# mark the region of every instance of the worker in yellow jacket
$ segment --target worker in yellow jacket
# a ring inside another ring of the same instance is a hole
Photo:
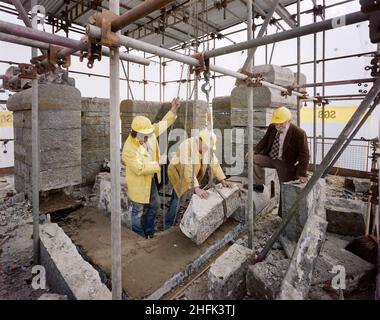
[[[194,193],[203,198],[208,198],[208,191],[201,189],[200,184],[207,171],[208,165],[210,165],[213,177],[220,182],[223,187],[233,187],[232,183],[225,180],[226,178],[215,154],[216,148],[216,134],[207,130],[208,129],[204,129],[199,132],[199,136],[189,138],[182,142],[178,148],[175,155],[168,166],[168,174],[169,180],[173,187],[173,190],[168,210],[165,216],[165,229],[169,228],[175,224],[180,204],[180,198],[189,190],[193,189]]]
[[[147,237],[152,238],[155,231],[155,219],[157,211],[160,205],[160,201],[157,186],[161,182],[160,166],[166,163],[166,155],[160,156],[157,137],[163,133],[173,124],[177,117],[176,113],[180,103],[179,97],[172,100],[171,109],[160,122],[154,124],[147,118],[143,116],[137,116],[133,119],[131,127],[131,132],[124,145],[122,153],[122,159],[126,167],[126,180],[128,191],[128,196],[132,203],[132,230],[141,235]]]

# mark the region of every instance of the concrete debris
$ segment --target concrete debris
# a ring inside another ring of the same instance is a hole
[[[356,200],[334,197],[328,197],[326,203],[326,212],[328,224],[328,231],[339,234],[349,236],[360,236],[365,234],[365,224],[367,211],[366,207],[366,203],[360,200]]]
[[[211,266],[208,275],[208,298],[211,300],[234,300],[243,298],[246,292],[246,271],[249,263],[252,258],[254,252],[250,249],[238,244],[234,244],[225,252],[219,257],[215,261]]]
[[[322,296],[325,299],[336,299],[339,295],[338,287],[334,287],[334,278],[336,279],[335,283],[343,289],[344,294],[351,294],[355,292],[367,290],[374,285],[376,274],[376,267],[348,251],[344,249],[348,242],[333,234],[329,233],[317,261],[314,271],[312,285],[309,296],[310,299],[315,299]],[[339,282],[338,278],[343,280],[344,283]],[[341,285],[345,284],[345,288]]]
[[[181,231],[194,242],[198,245],[202,243],[229,217],[242,205],[240,192],[238,187],[236,185],[232,188],[221,188],[219,184],[216,187],[223,197],[215,190],[209,189],[209,196],[207,199],[203,199],[194,194],[182,218],[180,225]]]
[[[85,300],[107,300],[111,299],[111,294],[107,287],[101,281],[98,272],[87,262],[80,255],[71,240],[57,224],[45,224],[40,226],[41,262],[46,269],[47,282],[52,289],[57,293],[67,295],[70,299]]]

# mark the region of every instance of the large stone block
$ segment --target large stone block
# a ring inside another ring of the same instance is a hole
[[[93,98],[83,97],[81,100],[81,108],[82,112],[86,113],[90,113],[98,112],[105,113],[109,114],[109,99],[106,99],[94,97]]]
[[[39,112],[39,127],[41,130],[46,129],[52,129],[56,130],[65,129],[81,129],[81,111],[65,110],[52,110],[43,110]],[[29,110],[25,110],[23,111],[14,113],[14,127],[21,128],[26,128],[31,129],[32,125],[32,112]]]
[[[297,214],[287,226],[284,233],[289,240],[297,242],[303,230],[309,215],[315,214],[318,215],[325,219],[326,217],[325,208],[326,194],[325,192],[326,184],[324,179],[320,179],[305,198],[303,198],[297,209]],[[282,184],[281,197],[283,218],[286,218],[293,204],[306,185],[294,182],[287,182]]]
[[[263,127],[267,127],[271,124],[272,120],[273,111],[276,110],[273,108],[262,108],[258,109],[253,109],[253,120],[254,126]],[[248,126],[248,108],[233,108],[231,111],[231,126]],[[293,109],[291,111],[294,122],[298,121],[297,120],[297,111]]]
[[[291,69],[271,64],[267,64],[265,65],[258,65],[253,67],[252,72],[255,74],[261,74],[263,77],[265,81],[278,85],[283,86],[288,86],[292,85],[294,81],[294,77],[293,73]]]
[[[315,212],[312,212],[308,218],[294,252],[288,269],[282,283],[278,299],[283,300],[303,300],[307,299],[316,262],[324,241],[327,227],[327,221]]]
[[[225,252],[219,257],[215,261],[211,266],[208,275],[208,298],[211,300],[235,300],[243,298],[246,293],[246,273],[248,265],[252,258],[254,253],[253,250],[241,245],[235,243]]]
[[[338,272],[343,276],[342,272],[345,272],[345,286],[344,293],[346,294],[358,291],[365,291],[372,287],[374,283],[376,274],[376,267],[345,249],[348,242],[328,233],[324,244],[320,254],[317,260],[313,276],[312,284],[309,296],[310,299],[315,299],[321,296],[325,299],[329,299],[339,297],[339,292],[333,288],[333,278],[336,277]]]
[[[252,297],[259,300],[274,300],[280,291],[281,283],[284,277],[289,266],[290,260],[286,259],[280,260],[274,262],[266,260],[265,261],[257,263],[248,267],[247,273],[246,277],[247,293]]]
[[[254,87],[253,90],[253,106],[255,109],[266,108],[275,108],[285,106],[291,109],[297,109],[297,99],[294,95],[286,97],[282,96],[280,91],[278,90],[265,87]],[[248,95],[251,88],[241,85],[234,88],[231,93],[231,109],[240,108],[247,108],[248,102]]]
[[[110,206],[111,198],[111,174],[107,172],[102,172],[97,175],[93,190],[98,200],[98,207],[104,214],[111,215],[111,204]],[[121,175],[121,220],[122,224],[128,227],[131,227],[131,204],[128,199],[127,187],[125,181],[125,177]]]
[[[83,300],[111,300],[111,294],[106,285],[102,283],[98,272],[87,262],[83,259],[70,239],[57,224],[49,223],[40,226],[40,235],[41,263],[46,269],[47,280],[49,287],[57,293],[67,295],[70,299]]]
[[[194,242],[198,245],[202,243],[229,217],[241,206],[241,198],[239,189],[236,185],[232,188],[220,188],[221,185],[217,186],[218,190],[223,196],[223,199],[217,191],[209,190],[209,196],[207,199],[203,199],[196,195],[193,195],[187,209],[182,218],[180,225],[181,231]]]
[[[343,198],[333,197],[328,197],[326,203],[326,210],[327,220],[329,223],[328,227],[328,231],[343,235],[352,236],[361,236],[365,234],[366,224],[366,218],[367,212],[366,203],[360,200],[347,199]]]
[[[71,86],[55,84],[39,84],[38,88],[39,110],[50,110],[81,111],[81,95],[79,90]],[[32,106],[32,88],[18,92],[10,97],[7,102],[7,109],[11,111],[31,110]]]
[[[62,188],[79,184],[81,183],[81,165],[76,167],[66,167],[54,169],[45,170],[40,172],[40,190],[45,191]]]

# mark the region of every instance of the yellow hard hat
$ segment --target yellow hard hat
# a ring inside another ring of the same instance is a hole
[[[133,119],[131,127],[135,132],[140,133],[146,135],[153,133],[153,126],[149,118],[148,118],[144,116],[137,116]]]
[[[216,146],[217,138],[214,132],[211,133],[211,140],[210,137],[210,133],[208,129],[202,129],[199,134],[199,137],[203,140],[201,141],[205,142],[208,146],[211,141],[211,143],[212,147],[211,147],[214,152],[216,150]]]
[[[289,109],[285,107],[279,107],[281,108],[277,108],[273,113],[272,118],[272,123],[274,124],[278,124],[283,123],[292,119],[292,115]]]

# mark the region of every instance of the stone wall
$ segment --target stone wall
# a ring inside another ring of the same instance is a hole
[[[54,189],[58,189],[81,183],[81,95],[78,89],[70,86],[54,84],[40,84],[38,89],[39,105],[40,167],[40,191],[48,191]],[[7,108],[14,112],[15,164],[15,188],[17,192],[24,192],[30,197],[32,192],[31,185],[32,155],[32,103],[32,89],[28,89],[15,94],[8,99]]]
[[[82,183],[86,184],[90,184],[94,183],[96,175],[98,174],[104,159],[110,159],[110,127],[109,104],[109,99],[93,98],[82,98],[81,126],[82,140],[82,152],[81,156],[82,162]]]

